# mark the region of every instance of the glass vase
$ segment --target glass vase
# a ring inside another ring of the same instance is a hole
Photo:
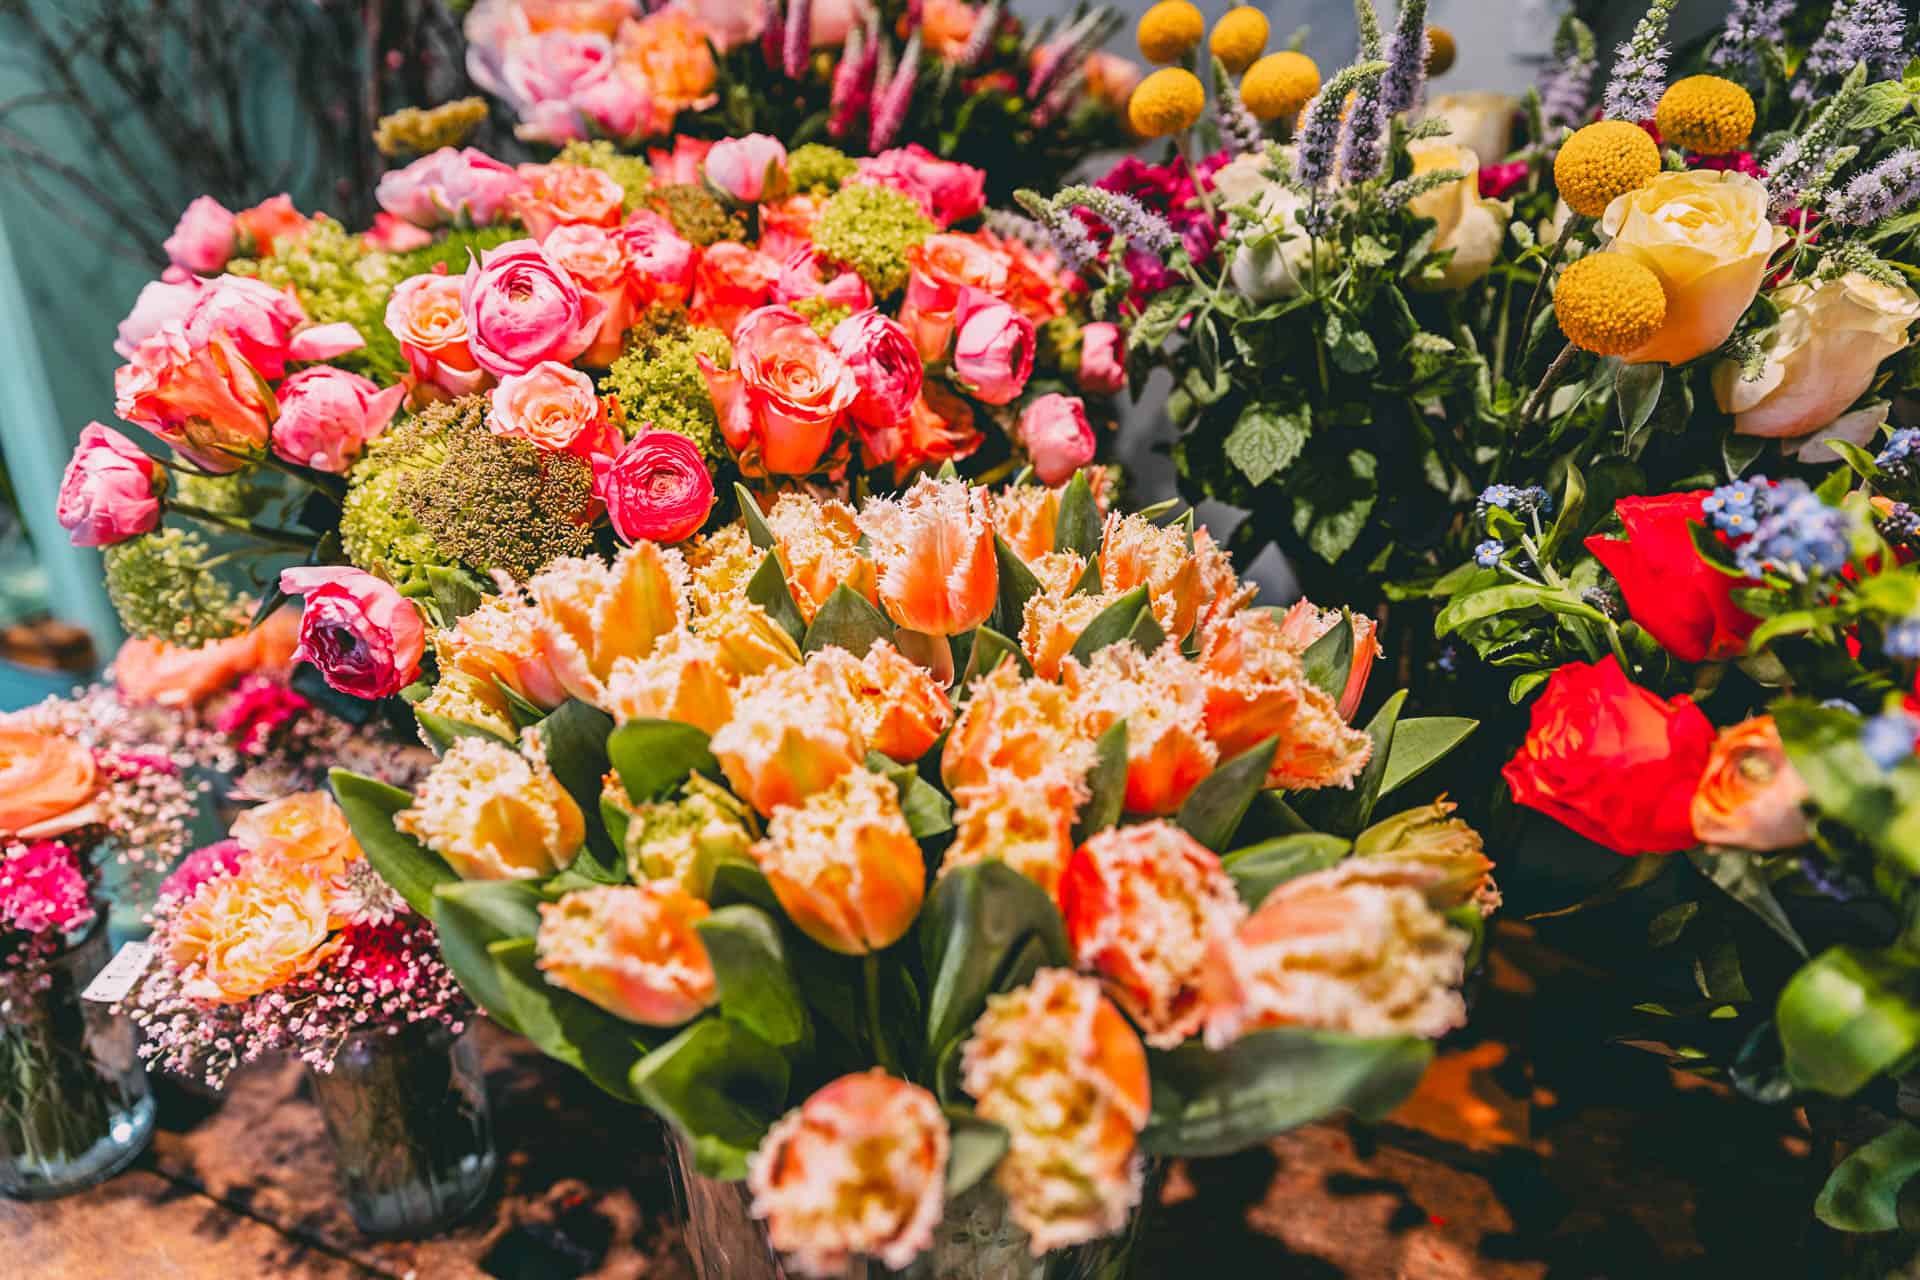
[[[892,1271],[876,1260],[855,1260],[836,1280],[1126,1280],[1145,1211],[1137,1207],[1124,1231],[1107,1238],[1033,1257],[1026,1232],[1012,1220],[1005,1197],[987,1180],[949,1202],[931,1247],[901,1271]],[[787,1270],[750,1209],[750,1194],[745,1182],[724,1182],[697,1173],[691,1150],[679,1133],[669,1128],[674,1193],[685,1227],[685,1241],[699,1280],[805,1280],[801,1273]],[[1142,1205],[1151,1201],[1157,1185],[1158,1168],[1150,1165]]]
[[[0,1194],[22,1199],[43,1199],[71,1193],[109,1178],[139,1156],[151,1136],[155,1112],[132,1023],[104,1003],[82,1000],[81,993],[110,958],[103,908],[86,934],[56,955],[0,971]]]
[[[431,1021],[355,1032],[337,1051],[331,1071],[307,1070],[312,1095],[324,1119],[335,1155],[340,1190],[356,1226],[370,1237],[415,1238],[433,1234],[464,1217],[485,1199],[497,1161],[483,1076],[471,1041]]]

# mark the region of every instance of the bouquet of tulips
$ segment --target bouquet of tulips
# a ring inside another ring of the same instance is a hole
[[[764,508],[742,491],[741,519],[677,547],[642,541],[612,557],[563,560],[435,634],[438,675],[414,706],[442,759],[411,792],[341,771],[332,786],[371,863],[438,931],[447,963],[483,1009],[614,1094],[664,1116],[704,1176],[744,1180],[769,1241],[801,1274],[836,1275],[854,1255],[902,1268],[929,1247],[949,1200],[999,1195],[1036,1257],[1119,1231],[1141,1195],[1142,1156],[1226,1151],[1343,1107],[1379,1116],[1415,1085],[1437,1037],[1465,1018],[1459,987],[1495,894],[1479,839],[1441,800],[1378,821],[1375,808],[1467,735],[1471,721],[1401,719],[1395,694],[1364,729],[1349,725],[1377,651],[1368,624],[1306,605],[1259,610],[1203,529],[1103,509],[1099,476],[1083,472],[1062,488],[929,479],[853,506],[790,492]]]
[[[626,149],[675,133],[704,138],[761,131],[793,145],[817,140],[875,156],[903,144],[923,144],[940,156],[989,168],[996,195],[1070,169],[1093,150],[1126,142],[1118,113],[1139,73],[1130,63],[1100,51],[1122,20],[1109,6],[1077,4],[1073,13],[1026,26],[1002,0],[976,4],[962,0],[723,0],[719,3],[596,0],[584,4],[534,0],[482,0],[466,16],[467,68],[473,80],[507,107],[523,140],[556,147],[584,140],[602,140]]]

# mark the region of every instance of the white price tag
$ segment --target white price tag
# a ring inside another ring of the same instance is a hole
[[[116,954],[81,993],[84,1000],[110,1004],[118,1002],[126,996],[138,982],[150,962],[153,949],[145,942],[128,942],[122,946]]]

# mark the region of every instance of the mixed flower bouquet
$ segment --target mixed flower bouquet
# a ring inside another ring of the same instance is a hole
[[[720,3],[534,0],[480,0],[465,18],[471,79],[506,105],[522,140],[554,146],[597,139],[625,149],[675,134],[705,138],[765,132],[790,145],[822,140],[859,154],[878,155],[903,144],[921,144],[941,157],[985,167],[997,194],[1071,169],[1092,150],[1126,143],[1118,114],[1139,74],[1133,65],[1100,50],[1122,21],[1109,7],[1078,4],[1072,14],[1027,27],[1002,0],[976,5],[963,0],[724,0]]]
[[[1348,724],[1377,653],[1368,624],[1309,606],[1258,610],[1204,530],[1101,509],[1096,475],[1055,488],[922,478],[902,494],[848,505],[789,492],[765,510],[742,492],[741,519],[676,548],[642,540],[612,558],[565,559],[437,633],[438,679],[416,710],[445,754],[412,792],[339,771],[332,786],[370,862],[438,931],[445,960],[480,1006],[613,1094],[661,1113],[705,1176],[745,1180],[769,1240],[804,1274],[834,1275],[856,1254],[902,1268],[929,1246],[947,1203],[990,1176],[1036,1256],[1116,1232],[1140,1197],[1143,1154],[1226,1151],[1342,1107],[1377,1116],[1413,1088],[1438,1036],[1465,1018],[1459,989],[1494,893],[1479,839],[1441,800],[1376,822],[1375,806],[1467,736],[1471,721],[1400,719],[1397,694],[1364,730]]]

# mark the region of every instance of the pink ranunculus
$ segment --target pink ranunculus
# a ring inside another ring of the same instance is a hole
[[[195,346],[206,345],[217,332],[227,334],[246,361],[270,382],[284,377],[289,361],[323,361],[364,346],[364,340],[350,323],[312,325],[292,288],[278,289],[254,278],[224,274],[209,281],[182,322],[187,339]]]
[[[847,307],[851,311],[862,311],[872,306],[872,294],[864,280],[854,271],[841,271],[825,282],[821,279],[824,257],[816,246],[807,245],[798,249],[783,262],[771,290],[772,301],[787,304],[819,296],[829,303]]]
[[[225,839],[190,852],[162,882],[159,890],[160,896],[185,901],[207,882],[233,873],[238,870],[247,853],[246,847],[234,839]]]
[[[693,535],[701,527],[716,501],[711,477],[698,447],[689,438],[667,430],[642,431],[614,455],[593,458],[595,496],[604,504],[616,535],[627,544],[646,541],[677,543]]]
[[[654,210],[639,210],[632,214],[619,233],[626,249],[629,277],[639,305],[684,305],[690,296],[698,251],[694,245],[677,234],[670,220]]]
[[[717,141],[707,154],[703,168],[707,183],[718,192],[739,203],[757,203],[763,200],[775,200],[785,195],[789,186],[786,148],[780,141],[766,134],[756,133]]]
[[[188,204],[163,247],[171,263],[187,271],[206,276],[221,271],[234,255],[237,244],[237,228],[234,214],[209,195],[201,195]]]
[[[1086,415],[1083,401],[1078,397],[1050,393],[1036,398],[1024,411],[1019,421],[1018,438],[1029,454],[1038,478],[1047,486],[1056,486],[1066,483],[1077,470],[1092,460],[1096,449],[1096,437]]]
[[[283,193],[269,198],[234,215],[238,238],[237,251],[256,258],[268,258],[273,256],[277,248],[290,242],[304,239],[312,225],[312,220],[299,213],[288,195]]]
[[[661,185],[696,185],[701,183],[705,159],[715,143],[681,134],[675,134],[671,151],[652,147],[647,154],[647,161],[655,182]]]
[[[180,326],[171,324],[140,344],[115,374],[116,411],[122,419],[145,428],[211,472],[231,473],[265,450],[276,400],[270,386],[238,351],[230,335],[217,331],[205,345],[191,343]]]
[[[956,376],[976,398],[993,405],[1006,405],[1018,396],[1031,375],[1035,349],[1035,325],[1006,301],[976,289],[963,289],[956,314],[952,367]]]
[[[1080,388],[1091,395],[1115,395],[1127,385],[1123,336],[1117,325],[1110,322],[1094,322],[1083,326],[1079,368],[1077,378]]]
[[[376,187],[376,200],[386,212],[418,227],[432,229],[443,225],[486,226],[504,217],[514,198],[523,192],[527,184],[514,167],[472,148],[444,147],[382,176]]]
[[[497,377],[525,372],[544,360],[571,361],[593,344],[606,308],[597,297],[585,293],[533,240],[515,240],[488,251],[464,276],[461,302],[468,332],[468,345],[478,366]]]
[[[734,368],[722,371],[703,355],[697,357],[718,414],[723,434],[748,474],[805,475],[818,466],[859,389],[854,373],[833,347],[799,314],[787,308],[768,306],[745,315],[734,332]]]
[[[605,368],[620,354],[626,331],[632,326],[636,308],[624,233],[584,223],[558,226],[545,237],[542,247],[550,258],[564,269],[582,289],[597,299],[603,308],[603,317],[594,341],[578,359],[591,368]]]
[[[175,268],[170,268],[160,280],[151,282],[142,288],[131,311],[119,324],[114,350],[124,359],[131,359],[136,346],[169,323],[183,323],[207,285],[201,278]]]
[[[599,443],[603,418],[602,405],[590,376],[558,361],[543,361],[526,373],[505,376],[491,394],[487,422],[490,431],[498,436],[522,439],[554,452],[574,450],[584,436],[589,443]]]
[[[370,250],[391,253],[405,253],[433,243],[432,233],[388,212],[382,211],[375,214],[372,228],[363,234],[363,241]]]
[[[564,102],[610,76],[614,65],[614,50],[607,36],[599,32],[555,29],[513,40],[506,50],[501,69],[507,91],[524,113],[542,103]]]
[[[976,167],[939,158],[918,143],[885,151],[877,156],[859,159],[852,182],[888,186],[913,198],[942,229],[979,214],[985,206],[985,171]]]
[[[648,130],[653,112],[653,101],[645,78],[616,72],[605,79],[575,93],[570,101],[595,132],[617,142],[630,143],[645,135]]]
[[[160,463],[140,449],[122,433],[94,421],[84,428],[62,479],[55,515],[75,546],[90,547],[110,546],[156,528],[162,512],[158,494],[164,486],[164,471]]]
[[[295,464],[334,474],[345,474],[366,443],[383,433],[406,395],[403,383],[383,389],[365,377],[337,367],[318,364],[289,375],[278,389],[279,413],[271,430],[271,445],[276,455]]]
[[[408,278],[394,288],[385,311],[385,325],[396,338],[415,382],[436,387],[452,396],[468,395],[485,384],[487,373],[478,367],[469,346],[469,337],[462,301],[464,278],[440,273],[428,273]]]
[[[285,593],[304,597],[296,660],[312,663],[334,690],[374,701],[394,694],[417,678],[425,644],[425,629],[418,609],[392,586],[364,570],[342,566],[302,566],[283,570],[279,585]]]
[[[829,339],[853,374],[859,391],[848,412],[858,426],[871,464],[892,460],[893,451],[878,442],[896,440],[920,394],[924,379],[924,366],[909,335],[898,322],[876,310],[865,309],[837,323]]]

